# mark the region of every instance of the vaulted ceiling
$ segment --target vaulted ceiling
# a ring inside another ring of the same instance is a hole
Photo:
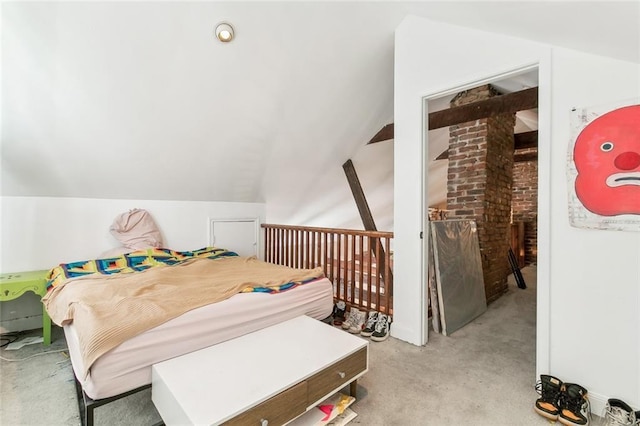
[[[2,106],[1,195],[137,199],[280,202],[322,194],[322,188],[335,183],[322,177],[359,153],[370,161],[377,161],[364,152],[366,142],[384,125],[393,121],[393,67],[394,29],[408,13],[458,25],[520,37],[634,62],[640,62],[640,6],[635,2],[440,2],[2,2]],[[226,45],[212,37],[216,23],[229,20],[236,29],[236,39]],[[389,179],[387,171],[375,178]]]

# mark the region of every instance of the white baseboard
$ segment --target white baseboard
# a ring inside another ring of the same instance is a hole
[[[607,401],[609,398],[603,395],[595,393],[588,392],[588,396],[590,404],[591,412],[593,415],[602,416],[603,411]]]
[[[414,341],[415,337],[416,332],[414,328],[406,328],[401,325],[397,325],[395,322],[391,324],[390,331],[390,336],[414,345],[419,346],[419,342]]]

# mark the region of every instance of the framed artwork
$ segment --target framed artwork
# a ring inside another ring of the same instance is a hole
[[[583,228],[629,231],[640,231],[640,98],[608,105],[572,109],[571,118],[571,139],[568,152],[569,219],[572,226]]]

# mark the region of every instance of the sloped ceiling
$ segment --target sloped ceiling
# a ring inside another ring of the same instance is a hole
[[[270,202],[279,203],[321,194],[328,185],[346,185],[346,181],[323,179],[327,170],[334,170],[366,148],[365,143],[384,125],[393,121],[393,32],[408,13],[455,24],[521,37],[640,63],[640,7],[638,2],[447,2],[301,2],[30,2],[2,3],[2,102],[1,195],[138,199]],[[212,36],[215,25],[226,19],[236,28],[236,39],[227,45],[216,41]],[[386,156],[386,169],[370,175],[386,181],[371,187],[384,187],[391,180],[389,150],[376,148]]]

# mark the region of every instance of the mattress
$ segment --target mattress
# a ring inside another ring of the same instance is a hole
[[[98,358],[91,367],[87,376],[82,378],[83,365],[76,332],[73,323],[63,327],[74,372],[87,395],[94,400],[114,396],[151,383],[151,366],[156,363],[216,344],[301,315],[306,315],[318,319],[324,319],[331,314],[333,306],[333,288],[329,279],[324,278],[278,293],[240,293],[228,299],[192,310],[159,326],[153,328],[125,342]]]

